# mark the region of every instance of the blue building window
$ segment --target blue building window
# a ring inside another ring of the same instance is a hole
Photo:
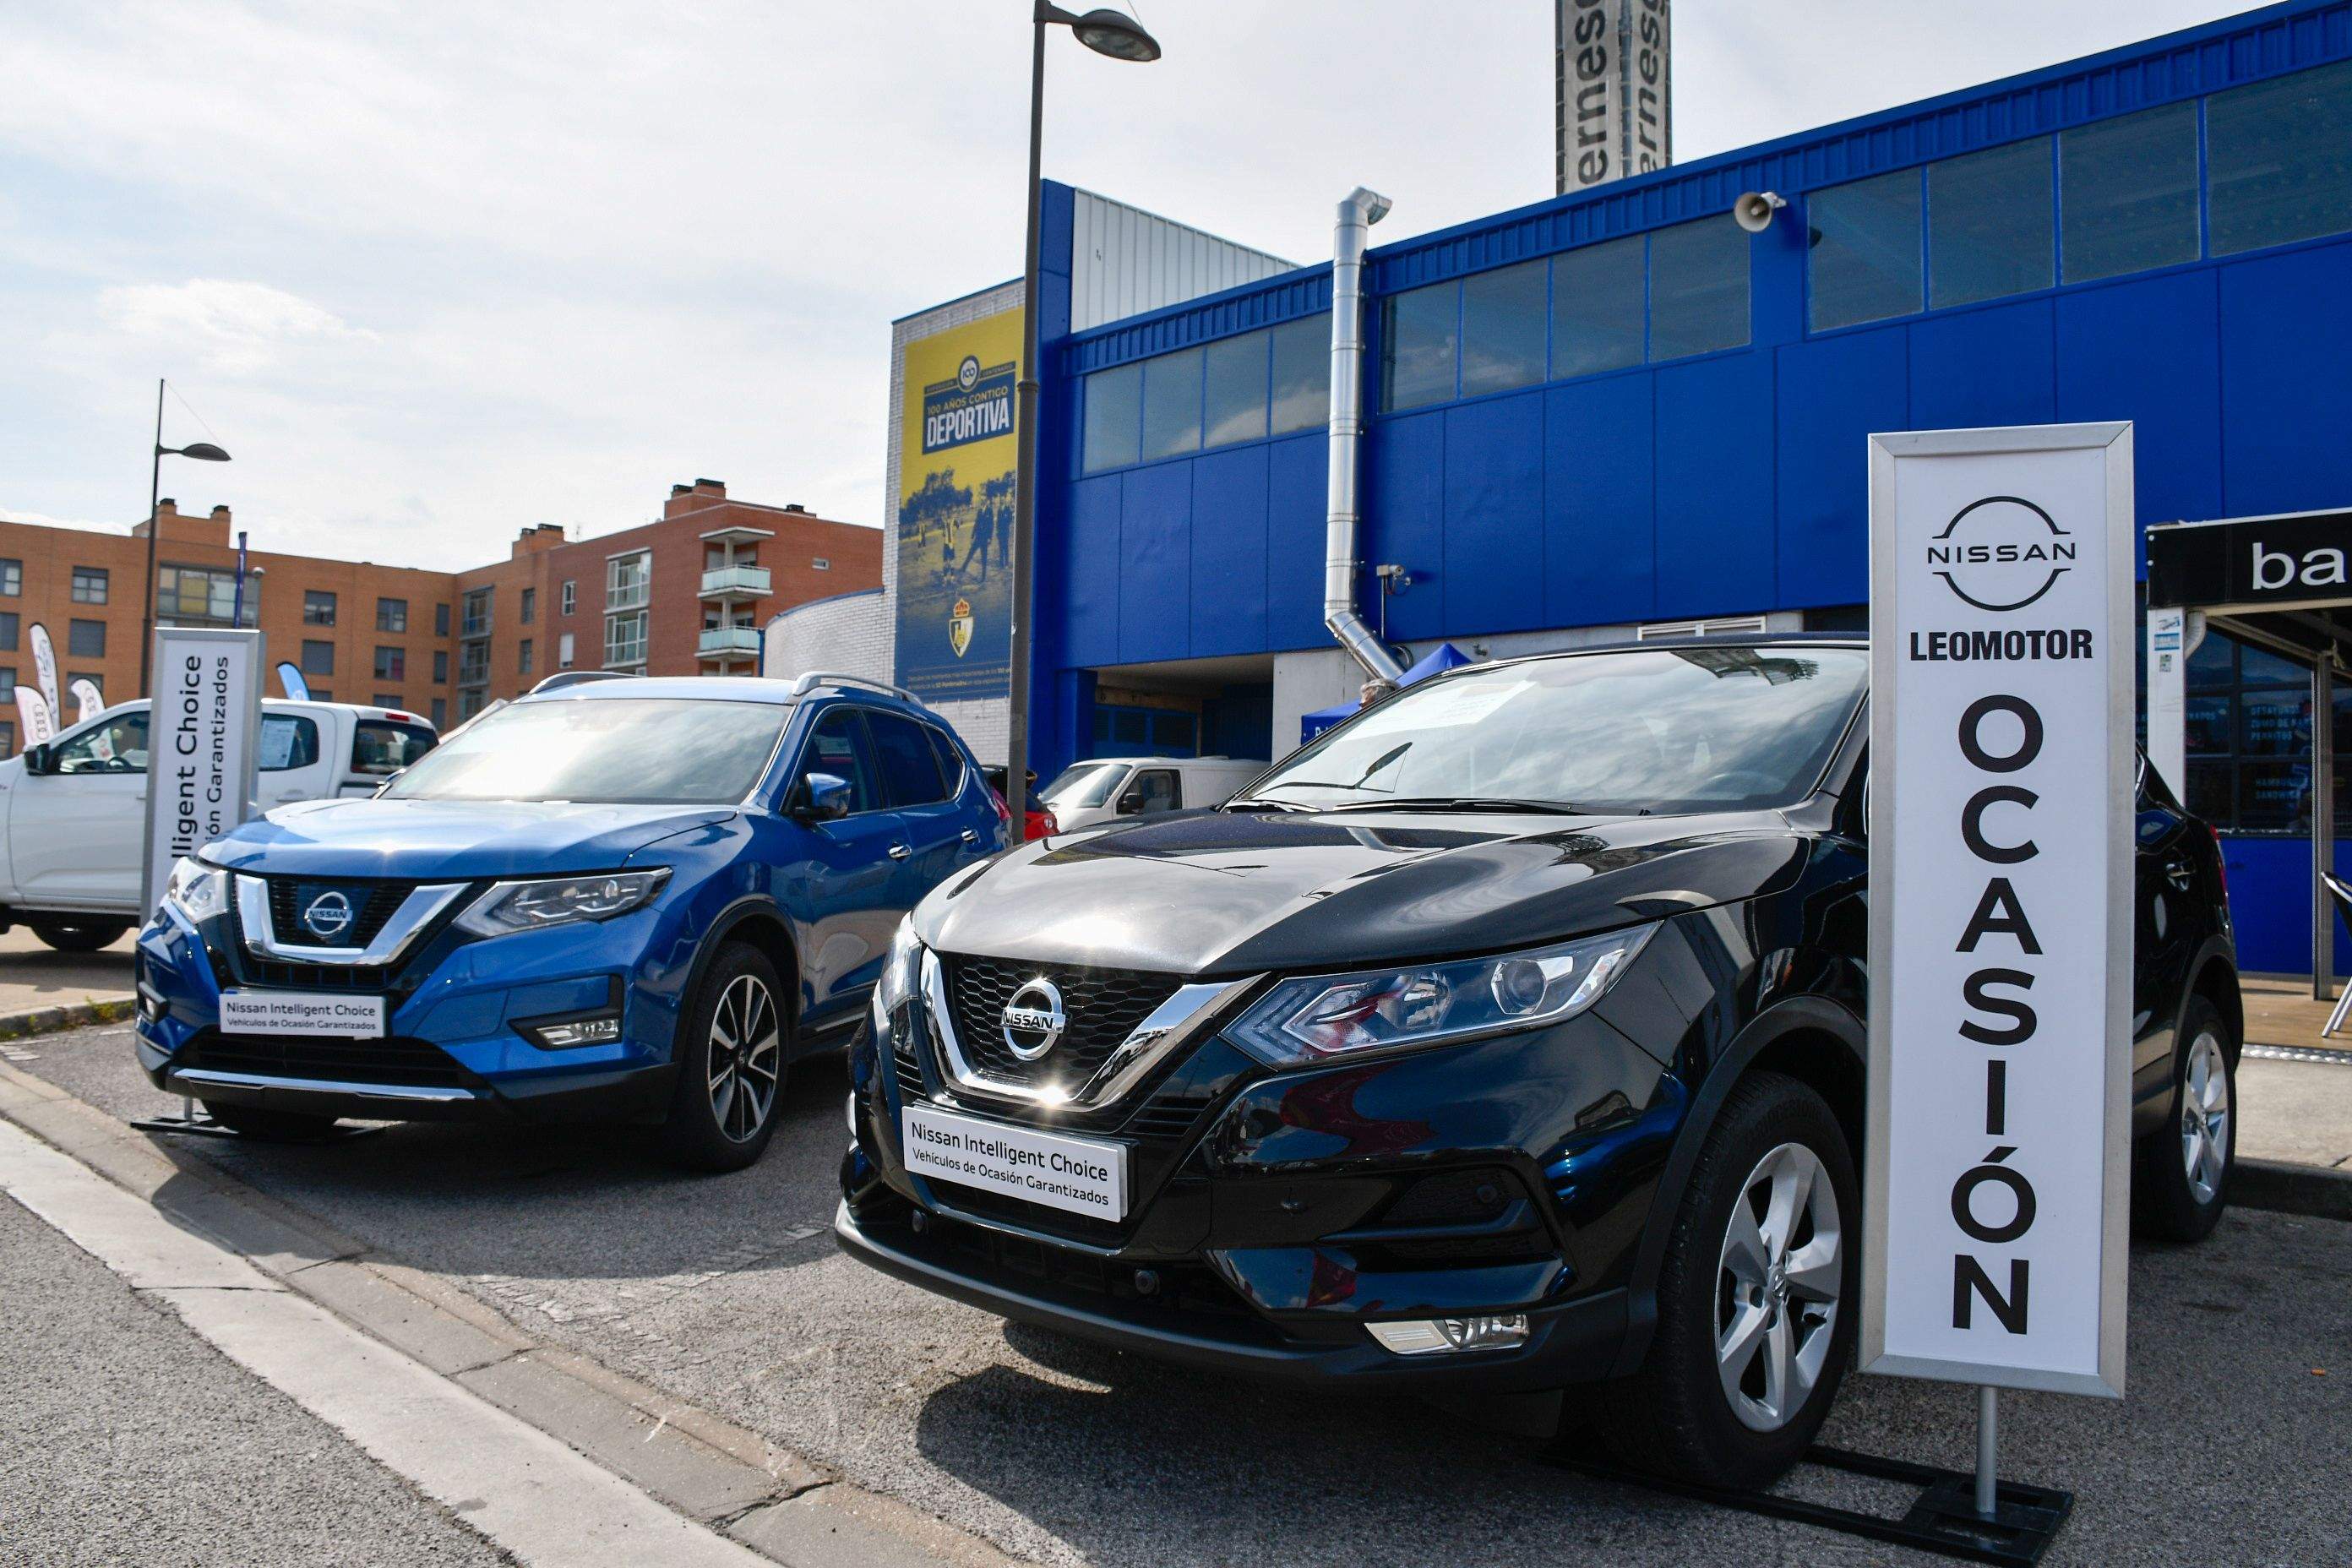
[[[1255,332],[1207,344],[1204,353],[1204,383],[1202,445],[1211,447],[1265,437],[1267,419],[1267,333]]]
[[[1328,317],[1319,315],[1091,374],[1085,378],[1081,463],[1089,473],[1322,426],[1328,420]]]
[[[1931,308],[1942,308],[2051,288],[2055,281],[2053,142],[2044,136],[1933,163],[1927,168],[1928,264]]]
[[[1460,331],[1460,282],[1447,282],[1401,292],[1383,300],[1381,342],[1381,406],[1391,411],[1449,400],[1456,396],[1456,374]]]
[[[1919,171],[1906,170],[1814,192],[1807,198],[1811,328],[1822,331],[1917,312],[1922,309],[1922,200]]]
[[[1557,379],[1639,365],[1645,357],[1646,282],[1646,237],[1637,235],[1570,250],[1552,258],[1550,374]]]
[[[2221,256],[2352,229],[2352,61],[2252,84],[2213,95],[2206,100],[2210,218],[2212,254]]]
[[[1143,363],[1138,362],[1087,375],[1084,384],[1084,425],[1081,464],[1087,473],[1136,463],[1139,447]]]
[[[1155,357],[1143,363],[1143,384],[1140,458],[1146,461],[1197,450],[1201,444],[1202,381],[1202,353],[1198,348]]]
[[[1651,233],[1649,357],[1655,362],[1743,346],[1750,341],[1750,237],[1726,216],[1677,225]]]
[[[1328,425],[1329,410],[1330,323],[1327,316],[1315,316],[1283,324],[1269,331],[1272,383],[1268,423],[1270,434],[1278,435]]]
[[[2198,105],[2185,101],[2063,132],[2059,137],[2063,280],[2079,282],[2194,261],[2200,257]]]
[[[1461,395],[1466,396],[1506,390],[1543,381],[1546,370],[1547,263],[1538,260],[1479,273],[1463,280]]]
[[[2309,832],[2312,781],[2312,686],[2308,669],[2252,645],[2210,632],[2188,661],[2184,719],[2187,805],[2222,831],[2242,834],[2305,835]],[[2352,688],[2339,684],[2332,700],[2337,744],[2336,819],[2338,837],[2352,827],[2352,755],[2340,754],[2352,742]]]

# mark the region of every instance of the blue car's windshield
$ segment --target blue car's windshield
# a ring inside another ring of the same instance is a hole
[[[1368,808],[1385,799],[1518,801],[1596,811],[1676,813],[1785,805],[1813,786],[1865,689],[1867,657],[1858,647],[1727,646],[1599,654],[1464,670],[1408,688],[1293,755],[1249,791],[1252,797],[1307,806]]]
[[[394,779],[383,793],[385,797],[410,799],[702,805],[740,803],[755,784],[791,710],[783,705],[715,700],[585,699],[518,702],[469,725]]]

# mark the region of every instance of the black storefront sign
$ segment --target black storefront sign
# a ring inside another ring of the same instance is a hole
[[[2156,528],[2148,531],[2148,603],[2163,606],[2284,608],[2296,605],[2352,601],[2352,511],[2337,510]]]

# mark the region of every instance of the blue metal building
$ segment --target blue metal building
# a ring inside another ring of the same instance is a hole
[[[2140,524],[2352,505],[2352,3],[2294,3],[1372,249],[1366,267],[1368,353],[1360,600],[1395,642],[1509,651],[1627,635],[1644,626],[1761,616],[1775,626],[1859,626],[1866,582],[1865,436],[1872,431],[2111,419],[2136,422]],[[1297,713],[1346,689],[1322,617],[1330,268],[1310,268],[1071,333],[1069,190],[1049,190],[1045,370],[1033,763],[1046,776],[1076,756],[1146,749],[1278,754],[1297,742]],[[2186,785],[2193,805],[2224,827],[2247,968],[2309,968],[2308,724],[2295,751],[2305,673],[2217,637],[2192,662]],[[1748,235],[1727,214],[1751,190],[1786,200],[1768,229]],[[1386,595],[1370,565],[1394,565],[1411,584]],[[1292,660],[1322,682],[1285,680]]]

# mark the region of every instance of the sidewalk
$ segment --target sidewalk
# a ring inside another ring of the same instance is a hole
[[[34,1011],[75,1009],[100,1003],[127,1008],[133,995],[132,935],[128,934],[100,952],[72,955],[49,949],[22,925],[0,936],[0,1022]],[[53,1028],[113,1014],[104,1011],[43,1021],[42,1028]],[[0,1038],[29,1031],[0,1024]]]

